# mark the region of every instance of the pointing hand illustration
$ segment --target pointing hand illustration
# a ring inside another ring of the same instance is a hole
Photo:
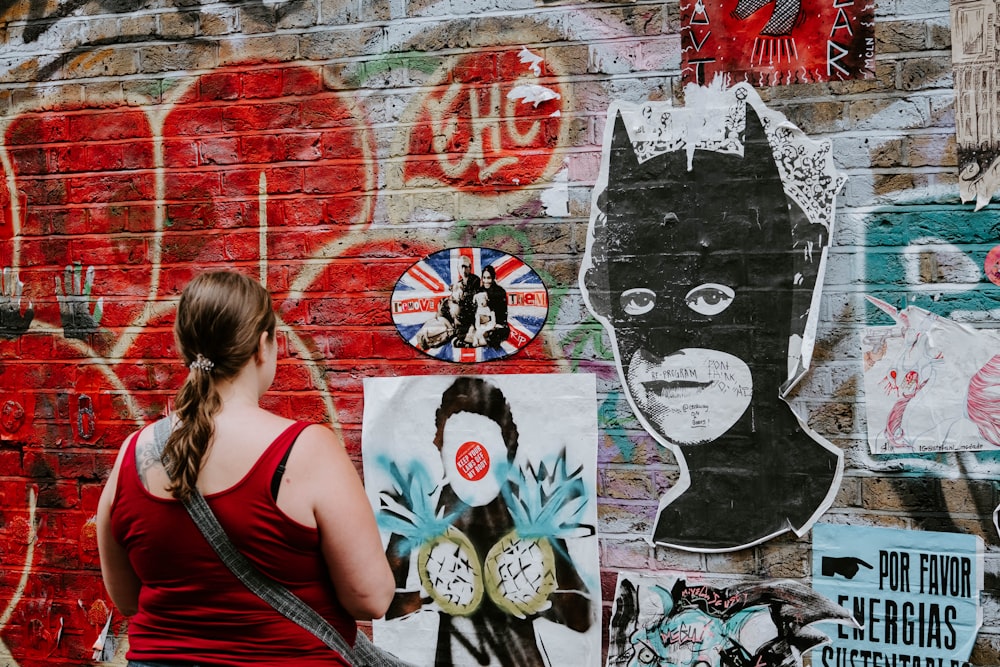
[[[823,556],[821,567],[823,576],[834,576],[838,574],[847,579],[853,579],[858,572],[861,565],[868,569],[873,569],[872,565],[861,559],[854,557],[829,557]]]

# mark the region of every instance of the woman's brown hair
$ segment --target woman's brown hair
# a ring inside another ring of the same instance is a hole
[[[214,416],[222,406],[216,383],[236,376],[258,351],[261,333],[266,331],[273,340],[276,322],[270,295],[257,281],[238,273],[227,271],[215,271],[199,274],[183,290],[178,307],[174,327],[175,340],[180,356],[191,371],[175,397],[174,410],[178,422],[165,444],[164,456],[171,481],[169,489],[176,498],[186,499],[195,487],[204,457],[211,443],[214,431]]]
[[[433,442],[440,451],[443,447],[445,425],[452,416],[460,412],[465,412],[482,415],[497,423],[501,430],[501,434],[507,448],[508,462],[513,462],[518,446],[518,431],[507,399],[499,388],[487,381],[477,377],[461,376],[443,393],[441,404],[435,413],[436,434]]]

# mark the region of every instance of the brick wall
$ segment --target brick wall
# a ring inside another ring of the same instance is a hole
[[[811,565],[810,537],[784,536],[732,554],[699,554],[648,546],[659,496],[678,478],[676,462],[632,418],[602,330],[585,308],[577,285],[607,108],[612,101],[682,100],[679,9],[676,2],[536,2],[532,0],[299,0],[211,4],[186,2],[122,3],[94,0],[81,3],[10,2],[0,8],[0,169],[0,260],[23,280],[23,297],[12,273],[4,273],[0,315],[0,663],[14,665],[90,664],[91,646],[112,609],[99,578],[93,520],[97,496],[125,433],[164,411],[184,371],[176,361],[169,327],[178,290],[195,271],[211,266],[239,267],[266,278],[282,317],[280,372],[267,403],[283,413],[340,423],[351,455],[360,461],[361,378],[374,375],[471,372],[421,356],[399,339],[390,318],[387,300],[398,278],[417,258],[451,246],[488,246],[520,257],[544,279],[550,294],[550,317],[540,336],[513,358],[476,366],[483,373],[587,371],[599,376],[599,524],[606,618],[617,570],[679,570],[717,585],[777,576],[807,579]],[[862,296],[870,293],[899,306],[911,303],[976,326],[997,327],[998,288],[984,281],[956,292],[946,258],[924,257],[938,268],[910,276],[900,267],[908,245],[931,236],[978,257],[996,245],[1000,207],[974,212],[958,201],[949,8],[943,0],[897,0],[877,3],[875,79],[758,89],[763,99],[814,139],[831,139],[836,162],[850,177],[840,200],[823,301],[814,367],[794,396],[815,429],[845,451],[846,469],[840,494],[823,521],[975,533],[988,544],[984,622],[972,663],[1000,666],[1000,622],[996,582],[998,538],[990,516],[1000,499],[994,479],[1000,463],[994,453],[889,459],[867,454],[859,330],[872,314]],[[535,116],[504,96],[518,79],[558,91],[557,115]]]

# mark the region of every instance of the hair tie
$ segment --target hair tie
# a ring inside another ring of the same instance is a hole
[[[214,367],[214,362],[204,356],[200,353],[198,353],[193,361],[188,366],[190,370],[198,370],[206,372],[211,372]]]

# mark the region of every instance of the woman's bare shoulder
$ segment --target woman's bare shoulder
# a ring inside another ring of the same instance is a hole
[[[344,452],[345,448],[341,436],[328,425],[317,423],[311,423],[302,430],[297,439],[296,447],[301,446],[303,450],[319,456],[335,456]]]
[[[339,433],[326,424],[311,424],[300,433],[292,450],[288,462],[288,471],[300,474],[303,479],[318,480],[326,480],[321,482],[327,492],[329,491],[329,481],[331,477],[338,478],[343,475],[357,475],[356,465],[349,455]]]

